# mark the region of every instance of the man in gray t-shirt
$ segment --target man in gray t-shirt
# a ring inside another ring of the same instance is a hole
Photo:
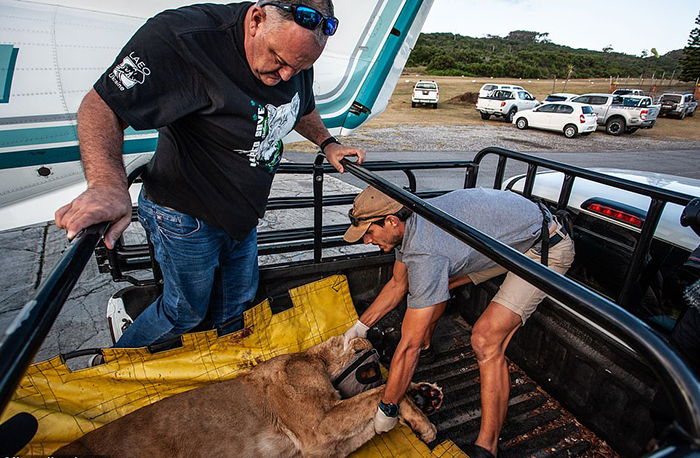
[[[372,187],[368,187],[356,198],[349,214],[352,224],[343,237],[349,242],[361,240],[379,246],[385,253],[395,249],[396,258],[391,279],[353,327],[345,333],[346,342],[355,337],[365,337],[368,329],[399,304],[406,294],[408,307],[402,325],[402,336],[391,363],[386,389],[375,417],[375,428],[378,433],[390,430],[395,425],[399,401],[406,391],[420,358],[431,354],[430,345],[434,329],[447,304],[450,289],[470,282],[477,284],[507,271],[464,243]],[[507,409],[510,385],[505,350],[514,333],[535,310],[546,294],[509,272],[497,294],[473,327],[471,341],[480,368],[482,420],[478,439],[467,451],[472,458],[496,457],[498,440]],[[538,205],[512,192],[479,188],[458,190],[427,201],[431,204],[535,260],[540,260],[540,238],[544,218],[550,234],[549,267],[563,275],[570,266],[574,256],[573,242],[547,211],[543,212]]]

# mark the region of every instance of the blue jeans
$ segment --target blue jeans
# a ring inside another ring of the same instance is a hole
[[[164,281],[163,294],[137,317],[133,324],[127,328],[114,347],[131,348],[145,346],[181,335],[199,324],[211,308],[212,326],[219,326],[241,316],[254,299],[258,287],[257,234],[255,228],[240,242],[233,239],[222,229],[215,228],[196,218],[156,204],[145,198],[142,193],[139,197],[138,217],[154,246],[156,260],[160,263]],[[242,322],[224,330],[229,332],[242,328]]]

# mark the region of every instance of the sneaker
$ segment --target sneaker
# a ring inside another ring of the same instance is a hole
[[[133,319],[127,314],[122,297],[110,297],[107,307],[107,316],[109,328],[113,343],[117,342],[127,328],[133,323]]]
[[[90,358],[88,363],[88,367],[93,367],[104,364],[105,363],[104,356],[100,353],[98,353]]]

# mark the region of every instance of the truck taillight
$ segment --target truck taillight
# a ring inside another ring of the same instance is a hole
[[[643,221],[640,217],[599,203],[590,203],[587,207],[587,209],[595,213],[607,216],[614,219],[637,227],[641,227]]]
[[[502,102],[501,103],[501,107],[504,107],[506,104],[506,102],[504,101]]]
[[[644,120],[645,120],[648,114],[648,110],[642,110],[640,116],[641,119]]]
[[[585,117],[582,113],[580,116],[580,123],[583,123],[581,124],[585,123]]]

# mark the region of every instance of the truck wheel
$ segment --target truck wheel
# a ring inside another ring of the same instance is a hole
[[[682,120],[684,119],[686,115],[686,111],[685,110],[679,115],[679,119]]]
[[[432,107],[433,109],[437,109],[438,107],[438,103],[434,103]]]
[[[416,103],[414,102],[411,103],[412,108],[415,108],[416,107]]]
[[[626,127],[626,123],[624,119],[619,117],[615,117],[608,120],[606,124],[606,132],[611,135],[615,136],[619,136],[625,131]]]
[[[575,138],[578,133],[576,126],[572,124],[569,124],[565,126],[563,130],[565,137],[570,138]]]
[[[687,116],[692,117],[694,116],[696,110],[693,110],[693,111],[687,114]]]
[[[490,119],[491,114],[480,112],[482,120],[486,120]]]
[[[521,117],[517,119],[516,123],[516,127],[519,129],[523,130],[527,128],[528,126],[528,120],[523,117]]]
[[[517,112],[517,108],[512,108],[508,113],[506,117],[506,121],[509,123],[512,123],[514,117]]]
[[[626,129],[625,133],[630,134],[631,134],[637,131],[638,129],[639,128],[631,127]]]

